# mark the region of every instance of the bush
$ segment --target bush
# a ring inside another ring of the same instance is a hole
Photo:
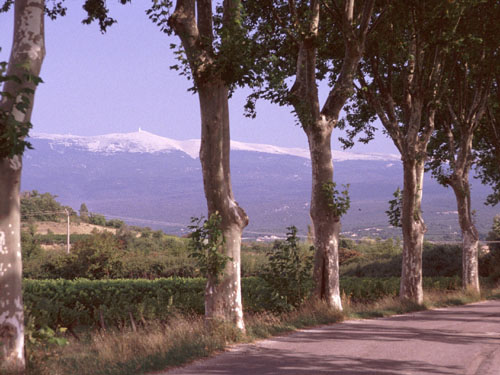
[[[71,207],[63,206],[54,199],[58,196],[54,196],[49,193],[40,194],[38,191],[34,190],[29,192],[23,192],[21,195],[21,216],[25,219],[40,221],[59,221],[66,214],[63,212],[67,209],[71,216],[76,216],[76,212]]]
[[[436,277],[440,276],[449,277],[460,276],[462,273],[462,249],[460,245],[436,244],[424,243],[423,258],[423,276]]]
[[[370,244],[366,242],[359,244],[357,251],[361,253],[361,256],[354,257],[341,265],[341,275],[352,277],[397,277],[401,276],[402,255],[393,244],[392,240],[374,242]],[[423,276],[430,277],[440,277],[438,276],[451,277],[461,275],[462,269],[462,264],[461,245],[456,245],[434,244],[425,242],[422,257],[423,267]]]
[[[23,297],[26,310],[29,314],[26,318],[34,319],[36,326],[43,327],[47,326],[52,328],[63,327],[72,328],[78,326],[99,326],[101,318],[109,325],[119,326],[130,319],[130,313],[136,320],[149,319],[165,319],[174,311],[179,311],[185,313],[197,313],[201,314],[204,310],[203,305],[203,297],[205,280],[201,279],[159,279],[154,281],[142,280],[88,280],[84,279],[72,280],[25,280]]]
[[[480,260],[480,273],[481,275],[489,277],[490,281],[494,282],[498,282],[500,279],[500,215],[496,215],[493,222],[492,228],[487,237],[487,241],[496,241],[489,244],[489,252],[483,256]]]
[[[101,226],[105,226],[106,224],[106,220],[104,216],[102,215],[91,213],[89,217],[89,223],[95,225]]]
[[[119,326],[128,322],[131,314],[136,321],[167,319],[173,312],[204,314],[204,291],[207,280],[200,278],[169,278],[152,280],[89,280],[85,279],[69,280],[33,280],[25,279],[23,283],[23,295],[26,312],[26,319],[33,323],[35,328],[49,327],[55,330],[59,327],[74,328],[78,326],[99,326],[101,317],[107,325]],[[370,302],[386,296],[397,296],[399,289],[399,278],[341,278],[340,283],[341,292],[352,301],[361,302]],[[246,312],[280,311],[283,307],[282,300],[275,298],[275,290],[266,280],[256,277],[242,278],[242,293],[243,305]],[[439,278],[423,278],[424,289],[453,290],[461,288],[460,278],[437,277]]]
[[[298,307],[308,295],[311,288],[312,257],[309,252],[301,252],[299,248],[296,227],[292,226],[288,227],[287,238],[285,241],[277,241],[271,250],[268,254],[268,263],[260,276],[268,283],[272,291],[272,303],[276,311],[287,311]]]
[[[124,226],[125,224],[125,222],[121,220],[117,219],[112,219],[105,222],[105,224],[106,227],[109,227],[118,229]]]
[[[122,263],[120,259],[121,252],[123,252],[123,244],[112,233],[106,232],[101,232],[93,235],[83,240],[76,242],[72,248],[72,254],[74,258],[75,271],[75,275],[92,279],[112,278],[117,276],[121,273],[122,267]]]

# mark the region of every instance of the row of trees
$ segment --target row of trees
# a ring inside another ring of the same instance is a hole
[[[401,153],[404,171],[401,218],[403,237],[403,261],[400,298],[422,303],[422,245],[426,229],[421,211],[423,174],[426,164],[442,184],[451,186],[456,195],[464,241],[464,287],[478,290],[477,253],[477,232],[473,225],[468,179],[471,167],[476,164],[483,182],[491,184],[495,190],[488,202],[497,203],[499,186],[498,70],[499,4],[497,0],[410,1],[370,0],[224,0],[216,7],[208,0],[154,0],[148,14],[161,30],[179,36],[182,52],[178,68],[191,78],[199,98],[201,113],[201,142],[200,157],[209,218],[216,219],[223,239],[215,244],[226,260],[222,275],[209,273],[206,291],[206,318],[228,320],[244,331],[241,301],[240,264],[241,235],[249,219],[233,195],[230,174],[229,96],[237,87],[246,86],[253,89],[246,107],[250,116],[255,116],[255,100],[263,99],[292,108],[308,140],[312,164],[312,188],[311,209],[316,251],[314,266],[315,295],[337,309],[342,309],[339,290],[338,249],[341,217],[350,205],[345,193],[339,193],[333,179],[331,138],[334,128],[345,128],[349,137],[343,140],[348,147],[361,134],[361,142],[373,138],[375,119],[380,120],[385,131]],[[23,138],[28,133],[35,89],[44,53],[43,13],[53,17],[66,11],[60,2],[47,10],[44,0],[16,0],[14,8],[15,26],[13,44],[2,93],[0,131],[2,139],[0,170],[0,230],[2,307],[0,311],[1,355],[7,367],[24,368],[22,345],[21,261],[19,255],[19,185],[22,153],[27,145]],[[88,14],[83,23],[98,22],[102,32],[113,24],[104,0],[85,0],[84,7]],[[318,90],[319,81],[326,81],[330,91],[322,104]],[[4,0],[2,10],[8,10],[13,0]]]

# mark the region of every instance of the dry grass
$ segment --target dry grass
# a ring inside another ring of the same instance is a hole
[[[345,319],[379,317],[407,312],[468,303],[487,298],[500,298],[500,289],[487,290],[481,295],[459,292],[426,292],[424,305],[403,304],[396,298],[385,298],[370,304],[354,304],[344,298],[344,312],[333,310],[320,301],[310,301],[297,311],[278,315],[268,313],[246,316],[247,331],[245,335],[230,326],[222,324],[213,324],[209,327],[204,324],[202,317],[189,317],[175,316],[166,323],[156,322],[148,323],[135,331],[130,328],[89,333],[79,341],[70,338],[69,345],[63,347],[41,348],[31,352],[30,368],[28,374],[53,375],[94,375],[98,374],[117,375],[137,375],[181,365],[196,359],[206,357],[222,350],[230,344],[248,342],[308,327],[334,323]]]
[[[36,227],[36,233],[44,235],[49,233],[49,231],[55,234],[67,234],[67,225],[66,221],[56,222],[43,221],[35,223]],[[70,223],[70,234],[90,234],[93,230],[102,231],[108,231],[116,234],[116,229],[114,228],[99,226],[87,223]]]
[[[45,375],[60,375],[77,374],[81,375],[110,374],[138,374],[165,368],[166,364],[170,366],[180,365],[196,358],[201,358],[224,348],[228,339],[222,334],[214,336],[204,325],[201,317],[175,317],[167,323],[151,322],[135,331],[130,328],[126,328],[119,330],[97,331],[89,334],[79,341],[72,338],[67,346],[56,348],[49,358],[43,358],[42,353],[31,361],[30,373]]]

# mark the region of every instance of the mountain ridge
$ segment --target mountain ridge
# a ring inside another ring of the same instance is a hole
[[[118,152],[145,153],[157,153],[177,151],[183,152],[195,160],[199,157],[200,139],[177,140],[157,135],[140,129],[136,132],[126,133],[114,133],[95,136],[84,136],[65,134],[34,133],[31,138],[36,139],[47,140],[56,150],[58,146],[73,147],[92,152],[98,152],[106,154],[112,154]],[[267,144],[249,143],[231,140],[231,150],[238,151],[247,151],[281,155],[287,155],[310,159],[309,150],[303,148],[283,147]],[[400,161],[400,155],[379,153],[360,153],[332,150],[332,157],[333,161],[363,160]]]
[[[148,225],[175,234],[184,234],[191,217],[207,215],[200,160],[195,157],[196,142],[192,142],[192,155],[187,154],[183,145],[162,137],[137,132],[132,134],[91,137],[55,135],[37,136],[30,138],[35,149],[26,151],[23,163],[22,189],[49,192],[58,196],[59,202],[77,209],[84,201],[91,212],[104,214],[109,217],[123,218],[131,224]],[[311,161],[302,154],[290,153],[286,149],[263,145],[233,143],[231,154],[231,173],[234,195],[251,219],[245,233],[283,233],[289,225],[296,225],[304,236],[310,222],[309,209],[311,193]],[[334,163],[335,171],[334,179],[338,186],[350,184],[351,208],[341,221],[344,234],[351,237],[400,235],[400,230],[389,227],[385,212],[396,188],[403,185],[402,163],[393,159],[361,160],[358,155],[354,160],[349,160],[345,158]],[[452,190],[441,187],[427,172],[424,183],[423,214],[429,229],[427,238],[435,234],[440,238],[457,239],[460,233],[456,212],[456,204]],[[498,213],[498,209],[483,206],[484,200],[490,189],[473,180],[472,192],[473,208],[478,210],[477,221],[478,229],[483,235],[490,230],[493,216]]]

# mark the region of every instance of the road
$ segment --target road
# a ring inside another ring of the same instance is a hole
[[[407,374],[500,375],[500,301],[496,300],[463,306],[419,312],[379,319],[351,321],[300,331],[286,336],[260,341],[254,344],[237,346],[228,351],[206,360],[198,361],[185,367],[168,371],[163,375],[208,375],[213,374],[221,375],[236,374],[240,375],[303,374],[337,374],[348,375],[373,374],[398,375]]]

